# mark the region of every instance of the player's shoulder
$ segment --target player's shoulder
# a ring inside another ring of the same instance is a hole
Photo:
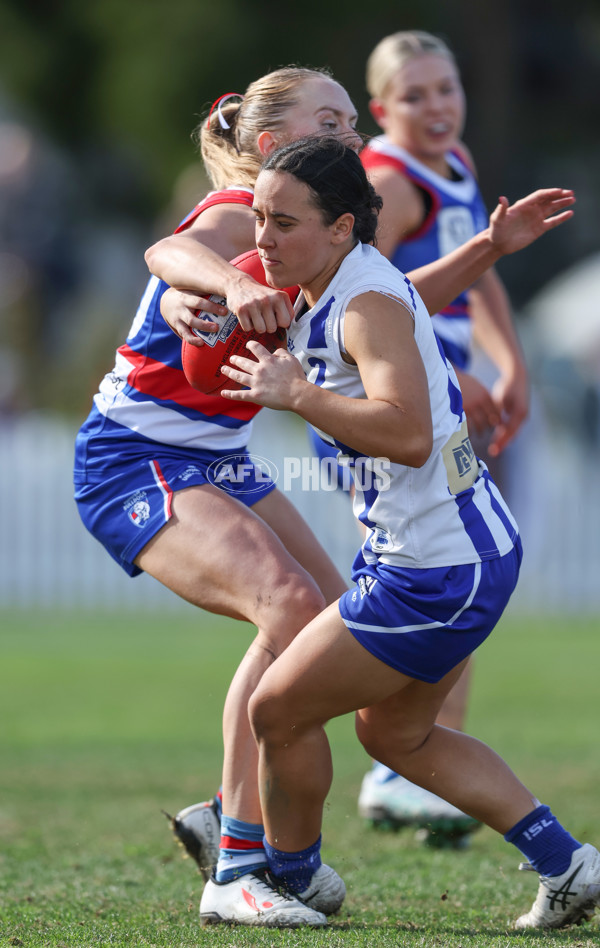
[[[199,218],[205,215],[218,213],[218,209],[228,208],[231,212],[239,208],[241,214],[246,214],[251,209],[253,202],[253,190],[243,187],[228,187],[218,190],[210,191],[197,203],[176,228],[175,233],[188,232]]]
[[[233,221],[251,221],[254,227],[255,217],[251,203],[233,203],[217,202],[206,207],[201,214],[196,216],[189,224],[189,230],[206,226],[207,222],[217,221],[221,221],[229,219]]]
[[[409,200],[412,194],[413,196],[417,189],[415,184],[410,177],[390,165],[380,164],[367,169],[367,173],[370,181],[375,189],[384,189],[388,195],[395,196],[399,198]]]
[[[406,154],[400,149],[387,141],[382,137],[372,140],[361,153],[361,159],[369,178],[375,189],[386,193],[381,196],[393,200],[413,202],[416,196],[416,186],[411,175],[411,170],[404,159]]]
[[[342,282],[345,292],[346,306],[349,300],[360,295],[357,291],[364,289],[366,293],[375,292],[382,292],[393,297],[398,296],[405,302],[410,300],[409,282],[405,275],[395,266],[390,261],[378,248],[368,244],[360,244],[353,252],[346,266]]]
[[[386,139],[385,136],[379,136],[369,140],[361,151],[360,156],[361,161],[366,170],[370,172],[373,169],[387,169],[392,172],[402,172],[406,170],[405,156],[404,152]]]
[[[477,173],[475,163],[471,151],[463,141],[458,141],[451,151],[451,155],[463,165],[473,177],[477,177]]]
[[[200,215],[195,218],[184,231],[185,235],[193,238],[201,243],[209,246],[226,259],[231,259],[255,246],[255,217],[250,205],[243,204],[228,203],[211,205]]]
[[[218,205],[235,205],[252,206],[254,194],[251,188],[239,186],[229,186],[221,189],[209,191],[197,204],[192,213],[198,214],[203,212],[209,208]]]
[[[386,256],[391,256],[398,243],[417,230],[423,222],[424,214],[422,193],[410,178],[389,167],[381,166],[367,171],[372,185],[383,201],[383,207],[380,213],[377,238],[378,245]]]

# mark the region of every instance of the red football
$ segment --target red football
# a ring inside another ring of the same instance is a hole
[[[217,394],[222,388],[237,389],[243,387],[220,373],[221,366],[229,361],[232,355],[252,356],[246,348],[247,341],[251,339],[257,340],[271,352],[278,348],[285,348],[287,340],[285,329],[280,328],[274,333],[259,333],[254,330],[247,332],[240,327],[236,315],[230,312],[226,316],[222,317],[200,311],[197,315],[220,325],[219,331],[211,332],[193,331],[204,340],[204,346],[196,347],[182,341],[182,358],[183,370],[187,380],[194,388],[206,394]],[[263,285],[268,285],[264,269],[257,250],[252,250],[235,258],[231,263]],[[297,287],[285,288],[293,303],[299,291]],[[225,299],[212,295],[210,299],[226,305]]]

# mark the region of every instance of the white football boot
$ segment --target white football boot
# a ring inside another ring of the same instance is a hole
[[[439,847],[449,846],[459,848],[465,845],[470,835],[482,825],[440,797],[412,783],[383,765],[377,763],[363,778],[358,803],[359,814],[375,825],[395,829],[411,825],[418,829],[418,838],[430,846]]]
[[[179,811],[175,817],[168,817],[174,834],[189,856],[196,862],[205,882],[209,879],[213,868],[218,862],[221,831],[219,812],[215,801],[211,800],[193,805]]]
[[[591,844],[585,844],[574,851],[569,868],[560,875],[548,877],[540,876],[540,884],[536,899],[530,911],[517,919],[514,927],[518,929],[537,928],[544,929],[559,928],[589,920],[600,902],[600,853]],[[519,868],[532,869],[526,862]]]
[[[327,925],[326,916],[310,907],[276,884],[265,867],[231,881],[222,883],[217,882],[213,875],[205,885],[200,904],[200,920],[202,925],[215,924],[226,924],[276,928],[323,927]]]
[[[304,903],[315,910],[328,916],[338,912],[346,896],[346,887],[342,879],[332,867],[322,864],[312,877],[311,882],[308,888],[297,894],[298,898]]]
[[[220,822],[217,806],[213,800],[192,805],[178,812],[175,817],[169,817],[174,834],[189,855],[196,863],[206,883],[210,878],[219,858],[220,830]],[[297,897],[316,911],[328,915],[336,913],[345,899],[346,887],[340,876],[329,866],[322,864],[312,878],[309,887]]]

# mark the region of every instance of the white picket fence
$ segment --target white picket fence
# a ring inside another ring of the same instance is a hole
[[[74,429],[61,420],[33,416],[0,425],[0,606],[6,608],[50,607],[125,610],[177,609],[186,608],[173,594],[145,575],[130,580],[82,526],[72,497],[72,468]],[[513,457],[507,495],[521,528],[525,550],[524,569],[511,608],[546,613],[595,613],[600,611],[600,491],[598,487],[598,457],[587,457],[583,446],[537,434],[534,440],[525,433]],[[296,477],[290,485],[289,496],[302,513],[345,576],[359,541],[346,497],[338,491],[310,489],[316,480]],[[282,472],[286,465],[285,459],[311,456],[303,426],[295,418],[265,411],[258,417],[251,451],[269,459]]]

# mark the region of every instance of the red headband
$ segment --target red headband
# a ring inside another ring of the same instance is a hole
[[[218,117],[221,128],[228,130],[230,127],[222,113],[221,107],[225,100],[232,97],[238,97],[242,99],[244,98],[243,94],[232,92],[223,95],[216,99],[210,110],[207,121],[207,128],[210,128],[210,119],[215,108],[217,108]]]

